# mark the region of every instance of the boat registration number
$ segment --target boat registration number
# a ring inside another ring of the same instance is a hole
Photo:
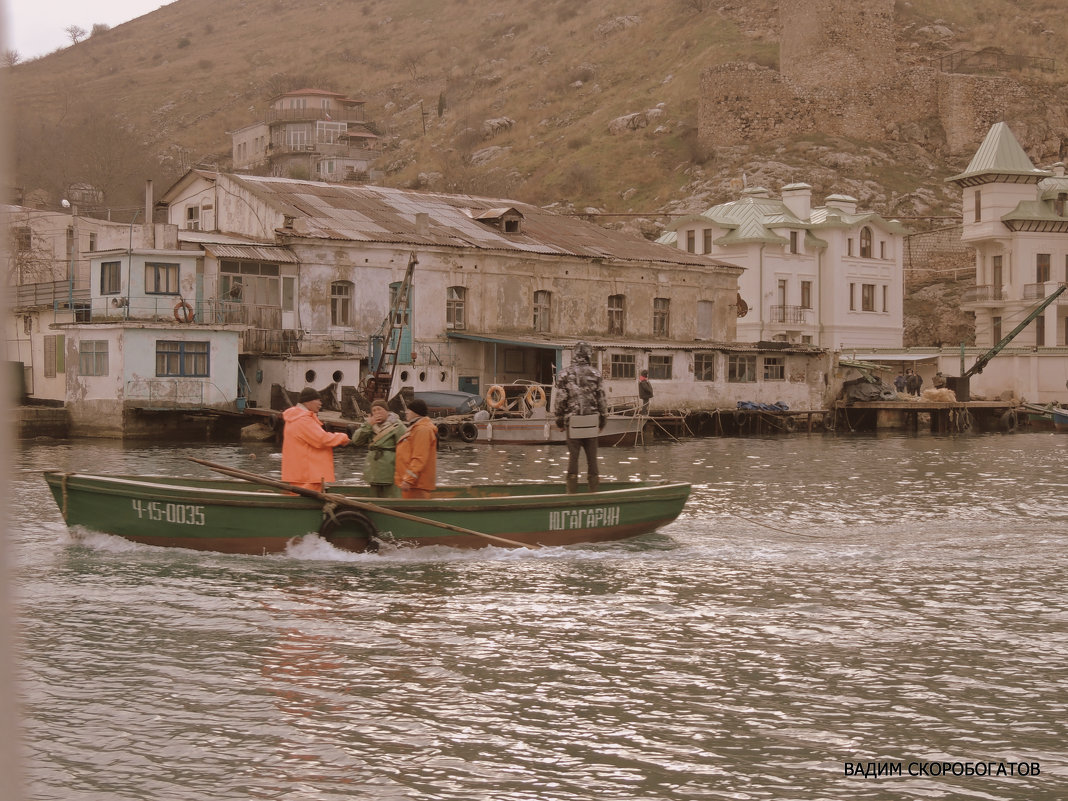
[[[600,527],[618,524],[620,519],[620,507],[616,506],[596,507],[567,510],[549,511],[549,530],[562,530]]]
[[[147,519],[153,521],[163,521],[176,524],[201,526],[205,525],[205,516],[204,507],[200,505],[165,503],[157,501],[144,501],[140,499],[133,499],[131,503],[134,511],[139,519]]]

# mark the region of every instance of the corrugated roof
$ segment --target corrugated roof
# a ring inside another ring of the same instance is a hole
[[[388,243],[407,246],[438,246],[627,261],[658,262],[697,267],[738,267],[724,262],[639,238],[632,238],[574,217],[565,217],[522,202],[465,195],[418,192],[379,186],[334,184],[270,177],[225,175],[220,177],[243,187],[283,215],[293,218],[292,229],[279,231],[292,237]],[[512,208],[524,217],[518,233],[504,233],[494,225],[477,221],[472,215]],[[420,212],[428,215],[427,234],[417,233],[416,216]],[[205,178],[215,179],[214,173],[204,173]]]
[[[240,259],[300,264],[299,258],[286,247],[241,245],[213,243],[206,243],[202,246],[218,258]]]

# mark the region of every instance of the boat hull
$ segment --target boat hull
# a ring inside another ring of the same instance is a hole
[[[558,444],[562,445],[566,443],[565,432],[558,429],[550,419],[520,418],[499,418],[490,420],[473,422],[479,432],[474,442],[481,444]],[[622,446],[635,444],[639,438],[646,419],[639,416],[608,416],[605,427],[598,436],[598,444],[606,446]]]
[[[158,477],[114,476],[48,471],[44,476],[67,524],[117,536],[148,545],[245,554],[279,553],[297,538],[317,533],[341,548],[367,550],[366,521],[374,528],[369,541],[375,547],[381,542],[415,546],[440,545],[473,549],[499,543],[434,525],[452,525],[530,545],[558,546],[618,540],[649,533],[673,521],[681,512],[690,492],[689,484],[605,482],[598,493],[565,494],[563,485],[547,484],[441,487],[429,500],[376,499],[363,487],[332,486],[329,493],[380,505],[427,520],[421,523],[374,511],[353,512],[338,506],[328,509],[316,499],[261,488],[243,481]]]
[[[1055,430],[1061,432],[1068,432],[1068,410],[1059,408],[1051,408],[1050,412]]]

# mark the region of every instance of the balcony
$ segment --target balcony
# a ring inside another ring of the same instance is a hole
[[[312,121],[321,120],[339,122],[354,122],[361,123],[366,122],[362,107],[358,108],[340,108],[268,109],[265,113],[265,122],[269,124],[274,122],[295,121]]]
[[[770,313],[770,318],[769,322],[776,323],[781,323],[806,324],[808,321],[808,315],[812,310],[805,307],[789,305],[772,305]]]
[[[90,300],[90,289],[70,285],[70,281],[56,281],[25,284],[15,287],[13,309],[21,309],[55,307],[64,308],[69,304],[84,304]]]
[[[1041,300],[1046,298],[1054,292],[1061,285],[1056,282],[1044,282],[1046,283],[1025,284],[1023,298],[1026,300]],[[1068,302],[1063,294],[1057,301],[1058,305]]]
[[[962,303],[986,303],[1002,301],[1006,299],[1004,287],[1000,285],[980,285],[966,289],[962,297]]]

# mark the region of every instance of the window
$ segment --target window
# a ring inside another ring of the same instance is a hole
[[[353,283],[345,281],[339,281],[331,283],[331,326],[351,326],[351,319]]]
[[[696,253],[696,230],[688,230],[686,233],[686,250],[691,253]]]
[[[200,230],[200,205],[186,207],[186,223],[185,228],[188,230]]]
[[[765,381],[781,381],[785,380],[785,357],[781,356],[765,356],[763,360],[763,377]]]
[[[80,376],[105,376],[109,375],[108,354],[108,340],[83,340],[79,346],[79,362],[78,371]]]
[[[813,344],[813,337],[810,335],[801,335],[801,344],[808,345]]]
[[[694,381],[715,381],[715,353],[706,353],[698,352],[694,354]]]
[[[465,305],[466,289],[461,286],[452,286],[447,288],[446,309],[446,328],[461,330],[465,328]]]
[[[812,309],[812,281],[801,281],[801,289],[800,306],[804,309]]]
[[[54,377],[59,373],[65,373],[65,361],[64,354],[65,342],[64,335],[46,335],[44,338],[44,377]]]
[[[713,240],[712,236],[713,232],[710,228],[703,229],[703,254],[711,254],[713,247]]]
[[[974,222],[980,222],[982,218],[981,213],[981,190],[976,189],[974,193]]]
[[[296,281],[295,277],[290,276],[282,277],[282,287],[281,306],[283,311],[290,312],[295,311],[295,285]]]
[[[551,332],[551,292],[543,290],[534,291],[533,316],[533,327],[535,332]]]
[[[209,377],[209,343],[205,341],[171,341],[159,340],[156,344],[156,377]]]
[[[992,337],[994,345],[1002,339],[1002,317],[992,317]]]
[[[96,251],[97,249],[98,236],[96,232],[89,232],[89,245],[88,250],[91,252]]]
[[[220,265],[220,300],[231,303],[242,303],[255,306],[267,306],[276,308],[281,305],[280,290],[279,265],[275,263],[249,261],[221,260]]]
[[[121,262],[105,262],[101,264],[100,273],[100,294],[105,295],[118,294],[121,290],[121,280],[120,276],[121,266]]]
[[[855,283],[850,283],[849,288],[849,307],[851,311],[856,310],[855,295]]]
[[[887,257],[886,252],[886,241],[882,240],[879,242],[880,258],[885,260]]]
[[[17,252],[29,252],[32,248],[32,229],[28,226],[19,226],[14,229],[14,236]]]
[[[320,120],[316,122],[316,141],[323,143],[336,143],[341,135],[347,132],[348,125],[344,122],[337,122]],[[329,172],[333,172],[332,168]]]
[[[847,238],[847,256],[851,257],[853,256],[854,240],[851,238]]]
[[[653,336],[668,338],[670,329],[670,299],[664,298],[654,298],[653,305]]]
[[[1001,255],[997,255],[992,258],[992,268],[993,300],[1000,300],[1003,283],[1003,264]]]
[[[698,301],[697,306],[697,326],[696,335],[697,339],[711,339],[713,335],[714,317],[714,301]]]
[[[727,379],[729,383],[745,383],[756,382],[756,355],[748,355],[730,354],[728,357],[728,372]]]
[[[875,285],[869,284],[862,284],[862,311],[875,311]]]
[[[872,248],[872,230],[866,226],[861,229],[860,236],[860,258],[872,258],[873,249]]]
[[[1041,347],[1045,346],[1045,322],[1044,315],[1041,315],[1035,318],[1035,343],[1036,347]]]
[[[1045,283],[1050,281],[1051,269],[1051,258],[1049,253],[1040,253],[1036,255],[1036,283]]]
[[[634,354],[611,354],[610,359],[610,378],[615,379],[635,379],[637,375],[636,370],[636,363]]]
[[[884,313],[888,312],[888,286],[886,285],[881,286],[882,292],[882,310]]]
[[[179,264],[145,263],[145,291],[149,294],[179,294]]]
[[[799,232],[795,230],[790,230],[790,237],[789,252],[792,254],[796,254],[799,252],[798,245],[799,235],[798,237]]]
[[[648,363],[649,379],[671,380],[672,376],[672,357],[668,355],[650,355]]]
[[[778,279],[777,284],[777,290],[778,304],[781,306],[785,306],[787,302],[787,295],[788,283],[786,279]]]
[[[620,335],[624,333],[624,295],[611,295],[608,299],[608,333]]]

